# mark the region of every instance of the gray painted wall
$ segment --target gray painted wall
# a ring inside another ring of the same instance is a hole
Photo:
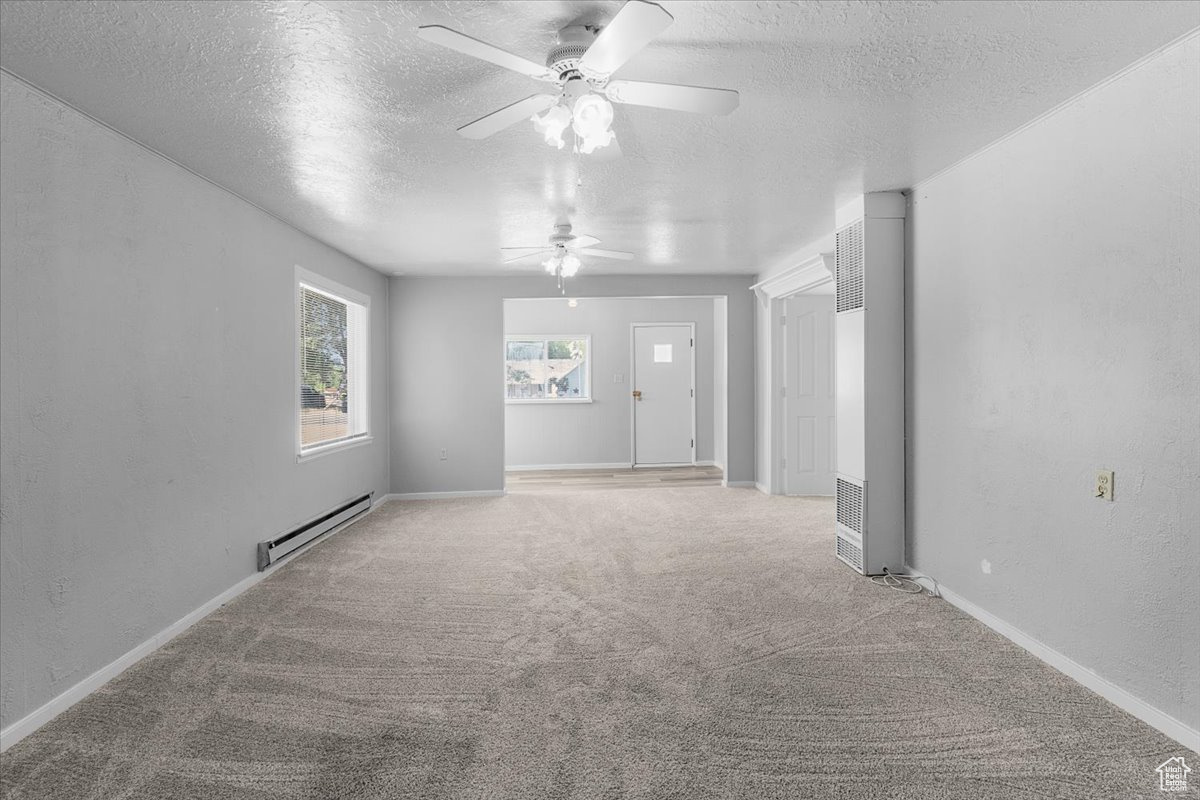
[[[0,215],[0,508],[0,725],[9,725],[255,571],[255,545],[355,493],[388,490],[386,373],[387,279],[18,82],[0,74],[0,166],[4,200]],[[374,443],[299,464],[296,459],[294,266],[298,264],[362,291],[371,297],[371,420]]]
[[[772,316],[771,303],[780,304],[780,300],[760,301],[756,295],[753,303],[754,317],[756,394],[755,399],[755,421],[756,459],[754,479],[761,491],[770,493],[773,477],[772,462],[779,460],[778,445],[774,440],[771,422],[775,405],[772,401],[772,365],[780,356],[772,346],[773,333],[771,323]]]
[[[442,391],[442,387],[461,382],[463,375],[481,376],[482,382],[500,381],[504,299],[559,296],[553,281],[543,276],[528,277],[466,278],[401,277],[392,278],[390,326],[392,430],[392,489],[399,493],[498,490],[503,489],[505,408],[501,391]],[[573,297],[651,297],[724,295],[727,299],[729,383],[728,479],[752,481],[754,466],[753,404],[754,400],[752,292],[750,276],[686,276],[579,276],[569,283]],[[442,448],[448,450],[445,462],[438,457]]]
[[[914,190],[908,229],[908,491],[910,562],[969,600],[1194,729],[1200,725],[1200,362],[1200,235],[1197,182],[1200,133],[1200,39],[1194,37]],[[1095,471],[1115,469],[1115,503],[1093,498]]]
[[[727,298],[717,298],[713,301],[714,351],[713,403],[713,461],[724,471],[727,458],[727,427],[728,369],[727,346],[728,335],[727,328]]]
[[[638,322],[691,322],[696,324],[696,460],[714,460],[714,399],[715,387],[714,300],[705,299],[581,298],[574,309],[562,297],[554,299],[516,299],[503,301],[505,334],[591,334],[593,402],[585,404],[508,403],[505,407],[505,457],[507,466],[578,464],[629,463],[631,459],[630,352],[631,323]],[[620,384],[613,382],[617,372],[624,378]]]

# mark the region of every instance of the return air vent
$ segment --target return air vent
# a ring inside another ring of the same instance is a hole
[[[839,532],[836,538],[836,554],[838,558],[861,574],[863,571],[863,555],[861,547]]]
[[[839,477],[836,482],[836,515],[838,524],[843,526],[862,536],[863,531],[864,487],[851,482]]]
[[[835,250],[836,312],[844,312],[864,308],[864,224],[861,219],[837,231]]]
[[[342,503],[307,522],[275,538],[258,544],[258,570],[261,571],[311,541],[369,510],[373,493],[368,493]]]

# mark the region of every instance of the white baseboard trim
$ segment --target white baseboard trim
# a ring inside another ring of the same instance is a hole
[[[766,485],[760,482],[755,481],[753,484],[758,490],[764,494],[769,495],[771,494],[770,488]]]
[[[564,464],[521,465],[505,466],[505,472],[513,472],[555,470],[602,470],[631,469],[631,462],[614,462],[612,463],[586,463]]]
[[[361,520],[380,507],[389,495],[384,495],[363,514],[348,521],[299,548],[282,560],[260,572],[249,575],[154,635],[80,681],[23,717],[0,730],[0,753],[5,751],[92,693],[220,607],[328,539]]]
[[[0,752],[5,751],[108,682],[219,607],[259,582],[269,573],[265,571],[247,577],[156,634],[82,680],[38,708],[0,731]]]
[[[722,485],[729,488],[755,488],[757,484],[753,481],[731,481],[722,479]]]
[[[701,460],[695,462],[695,466],[706,467],[712,467],[717,466],[716,462],[712,460]]]
[[[938,585],[939,593],[945,600],[1054,668],[1162,733],[1194,751],[1200,752],[1200,732],[1140,699],[1098,675],[1093,671],[1029,635],[942,585],[939,580]],[[935,579],[907,566],[908,573]]]
[[[505,490],[468,490],[462,491],[426,492],[418,493],[394,493],[385,495],[384,500],[410,501],[417,500],[451,499],[468,498],[499,497],[507,495]]]

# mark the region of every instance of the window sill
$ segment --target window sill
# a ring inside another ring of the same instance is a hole
[[[372,443],[374,438],[370,435],[367,435],[348,440],[324,445],[319,445],[308,448],[297,455],[297,463],[303,463],[333,453],[355,448]]]
[[[505,399],[505,405],[561,405],[590,404],[594,401],[590,398],[569,398],[565,399]]]

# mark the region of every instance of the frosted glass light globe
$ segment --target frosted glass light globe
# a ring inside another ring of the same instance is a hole
[[[580,261],[574,254],[568,254],[562,258],[561,267],[561,277],[568,278],[575,276],[581,265]]]
[[[560,104],[552,107],[539,117],[536,113],[531,119],[537,132],[542,134],[547,144],[552,144],[561,150],[564,145],[562,134],[571,123],[571,112],[564,106]]]
[[[582,140],[579,151],[586,154],[593,152],[596,148],[607,146],[612,140],[614,135],[610,129],[613,118],[613,109],[611,103],[599,95],[590,93],[579,97],[574,104],[572,126],[573,130]]]

